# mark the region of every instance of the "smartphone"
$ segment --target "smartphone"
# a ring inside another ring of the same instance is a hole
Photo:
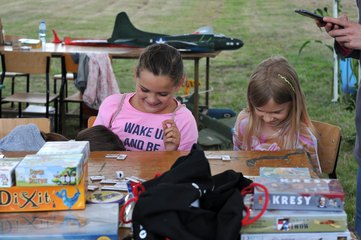
[[[304,16],[306,16],[319,21],[320,23],[324,23],[323,20],[323,16],[316,14],[312,12],[306,11],[308,10],[298,9],[300,10],[295,10],[295,12]]]

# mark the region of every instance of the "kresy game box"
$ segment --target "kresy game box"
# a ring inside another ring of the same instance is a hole
[[[302,178],[278,178],[256,177],[255,182],[262,184],[269,190],[269,201],[267,209],[270,210],[307,210],[330,211],[342,211],[344,208],[344,191],[338,179],[330,179]],[[264,192],[256,188],[254,192],[254,209],[262,209],[265,199]]]

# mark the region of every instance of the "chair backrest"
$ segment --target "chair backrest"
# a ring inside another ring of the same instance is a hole
[[[96,119],[96,116],[90,116],[88,119],[87,126],[88,128],[92,127]]]
[[[78,71],[78,63],[75,63],[73,59],[72,54],[64,54],[63,57],[64,55],[64,59],[65,71],[68,73],[77,73]]]
[[[14,128],[19,125],[23,125],[32,123],[38,126],[39,130],[49,134],[50,130],[50,119],[46,118],[0,118],[0,138],[2,138],[8,134]]]
[[[2,56],[3,66],[6,72],[13,72],[33,74],[48,74],[50,67],[50,61],[51,55],[50,53],[38,52],[17,51],[11,52],[13,51],[5,51]]]
[[[318,142],[318,154],[321,166],[322,171],[327,174],[331,178],[337,178],[336,169],[339,151],[342,137],[341,128],[338,126],[323,122],[313,120],[312,122],[318,134],[319,141]]]

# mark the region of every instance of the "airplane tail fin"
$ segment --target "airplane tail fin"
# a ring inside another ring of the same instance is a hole
[[[115,40],[120,39],[141,38],[145,38],[143,37],[150,38],[160,36],[167,36],[169,35],[146,32],[140,30],[135,27],[131,22],[128,16],[125,12],[119,12],[117,16],[115,22],[112,35],[108,40],[108,42],[115,42]]]
[[[52,42],[53,43],[62,43],[62,42],[58,36],[55,30],[56,29],[52,29],[52,31],[54,38]]]

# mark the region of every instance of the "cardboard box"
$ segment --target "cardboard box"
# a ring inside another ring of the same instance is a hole
[[[240,240],[321,240],[319,239],[326,240],[351,240],[351,235],[349,231],[348,230],[344,232],[327,232],[305,233],[284,233],[252,234],[242,234]]]
[[[78,185],[81,179],[83,174],[84,164],[84,155],[80,153],[76,154],[50,155],[28,155],[24,157],[24,158],[15,169],[16,177],[16,186],[26,186],[30,187],[37,186],[47,186],[70,185]]]
[[[255,182],[263,185],[268,189],[269,195],[269,199],[267,209],[270,210],[306,210],[329,211],[344,211],[344,191],[338,179],[293,178],[256,177]],[[265,201],[265,196],[263,191],[258,188],[255,188],[254,195],[254,209],[262,209]]]
[[[340,212],[312,211],[305,211],[299,210],[295,211],[287,210],[269,210],[264,212],[260,219],[250,225],[242,226],[241,233],[278,233],[309,232],[341,232],[347,230],[347,216],[344,211]],[[251,218],[259,214],[260,210],[256,210],[251,212]]]
[[[39,155],[47,155],[49,154],[54,155],[73,154],[80,153],[84,154],[86,162],[90,154],[90,146],[88,141],[55,141],[53,142],[46,142],[37,153]]]
[[[308,168],[304,168],[286,167],[260,167],[259,170],[259,175],[262,177],[276,177],[281,178],[279,177],[286,178],[311,178],[310,172]]]
[[[9,188],[0,188],[0,212],[19,212],[42,211],[72,210],[79,209],[84,209],[85,207],[87,188],[85,179],[87,178],[86,173],[82,178],[79,185],[57,186],[22,187],[16,186]]]
[[[22,159],[9,159],[3,158],[5,159],[0,159],[0,187],[11,187],[15,182],[15,169],[16,167]]]
[[[33,239],[80,239],[84,240],[97,239],[118,240],[119,212],[119,204],[113,203],[107,204],[96,204],[86,205],[85,210],[52,212],[39,212],[17,213],[0,213],[0,238],[8,240],[20,239],[24,240]]]

